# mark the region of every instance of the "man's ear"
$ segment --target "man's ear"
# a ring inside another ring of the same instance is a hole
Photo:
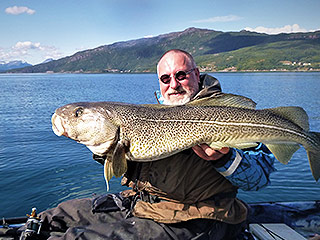
[[[198,79],[198,83],[200,83],[200,73],[199,68],[196,68],[195,71],[195,73]]]

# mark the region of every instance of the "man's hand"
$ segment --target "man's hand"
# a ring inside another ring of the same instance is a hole
[[[193,147],[192,148],[195,153],[200,157],[205,160],[211,161],[212,160],[217,160],[219,159],[229,152],[229,148],[228,147],[224,147],[219,150],[215,150],[211,148],[206,144],[200,144],[202,145],[197,145]]]

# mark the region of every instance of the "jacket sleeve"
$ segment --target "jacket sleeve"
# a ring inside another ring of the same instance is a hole
[[[274,167],[274,163],[275,157],[269,150],[266,146],[260,143],[257,147],[253,148],[243,149],[242,150],[230,148],[229,152],[224,158],[217,161],[212,161],[214,167],[234,185],[245,191],[253,190],[257,190],[270,184],[269,175],[276,170]]]

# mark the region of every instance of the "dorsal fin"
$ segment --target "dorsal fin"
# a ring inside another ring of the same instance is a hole
[[[251,109],[255,109],[256,105],[256,104],[252,99],[239,95],[220,93],[216,94],[216,95],[195,100],[191,102],[186,104],[186,105],[197,106],[225,106],[243,108]]]
[[[309,123],[308,116],[304,109],[300,107],[290,106],[288,107],[280,107],[268,109],[266,109],[284,118],[293,122],[304,130],[307,131],[309,131]]]
[[[217,93],[213,96],[206,97],[199,99],[194,100],[185,104],[187,106],[225,106],[243,108],[250,109],[254,109],[256,108],[256,104],[252,99],[239,95],[223,93],[219,92],[220,93]],[[177,106],[175,105],[174,105],[152,104],[141,104],[140,106],[155,108],[161,109],[166,108],[172,108]]]

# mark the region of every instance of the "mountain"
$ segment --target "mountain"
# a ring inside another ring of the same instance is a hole
[[[309,70],[320,71],[320,46],[319,41],[291,40],[293,41],[281,41],[270,43],[261,44],[254,46],[243,48],[233,51],[195,57],[195,60],[202,70],[203,71],[260,71],[307,71]]]
[[[2,72],[13,69],[22,68],[29,66],[33,66],[32,65],[26,62],[22,61],[11,61],[7,63],[8,62],[1,61],[0,64],[0,72]]]
[[[202,70],[212,71],[221,70],[258,70],[283,69],[291,70],[302,69],[320,69],[320,31],[309,33],[298,33],[271,35],[253,32],[244,31],[236,32],[224,32],[205,29],[189,28],[183,31],[165,34],[149,38],[144,38],[105,45],[96,48],[75,53],[74,55],[55,60],[49,62],[11,71],[9,72],[24,72],[28,73],[39,72],[78,72],[93,73],[116,72],[155,72],[157,61],[165,51],[175,48],[183,49],[191,53],[195,58],[196,62],[200,65]]]
[[[54,60],[53,58],[50,58],[46,59],[46,60],[42,62],[43,63],[41,64],[46,63],[50,62]]]

